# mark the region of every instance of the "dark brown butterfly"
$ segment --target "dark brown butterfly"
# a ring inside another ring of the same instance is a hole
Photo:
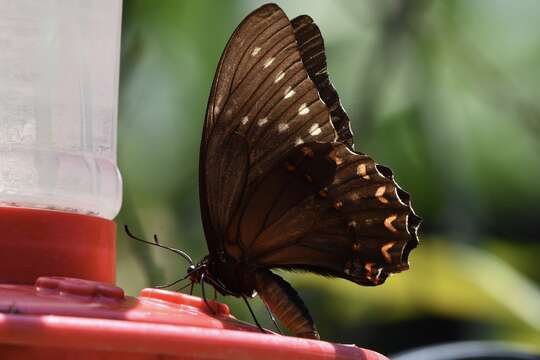
[[[325,276],[340,277],[362,285],[381,285],[389,274],[408,269],[408,254],[418,243],[416,232],[420,221],[411,208],[408,194],[396,186],[390,169],[376,164],[369,156],[353,151],[353,141],[349,120],[327,75],[323,40],[318,28],[309,16],[300,16],[290,21],[277,5],[269,4],[261,7],[246,17],[231,36],[219,63],[209,99],[200,152],[200,200],[202,217],[209,253],[198,265],[191,266],[188,274],[193,282],[209,282],[222,294],[247,298],[258,293],[269,308],[294,335],[309,338],[319,338],[315,325],[306,307],[294,289],[271,269],[310,271]]]

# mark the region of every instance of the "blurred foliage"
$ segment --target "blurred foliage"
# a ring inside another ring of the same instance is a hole
[[[424,218],[420,245],[411,255],[411,270],[390,279],[382,287],[364,288],[343,280],[331,280],[308,274],[282,274],[296,286],[308,305],[325,340],[354,343],[388,353],[437,342],[478,339],[508,340],[540,349],[540,269],[538,265],[540,197],[540,36],[537,25],[540,18],[540,2],[534,0],[406,1],[277,1],[291,18],[307,12],[316,20],[325,38],[330,74],[355,129],[356,148],[393,168],[401,185],[411,193],[416,211]],[[119,131],[119,160],[125,186],[123,209],[116,222],[129,224],[135,232],[149,237],[157,232],[162,242],[185,250],[198,260],[207,252],[200,220],[198,198],[198,150],[206,104],[217,62],[230,34],[245,15],[260,5],[262,1],[176,1],[124,0]],[[174,280],[185,274],[186,264],[180,258],[129,240],[121,230],[118,236],[118,283],[134,295],[142,288]],[[237,298],[222,298],[239,318],[250,321],[249,312]],[[258,317],[270,328],[263,306],[257,300],[253,302]]]

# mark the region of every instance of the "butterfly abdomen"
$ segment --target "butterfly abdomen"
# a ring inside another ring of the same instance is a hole
[[[320,338],[314,323],[305,305],[291,285],[277,275],[266,269],[261,269],[256,271],[256,289],[261,299],[265,302],[272,312],[287,328],[294,335],[300,337],[318,339]]]

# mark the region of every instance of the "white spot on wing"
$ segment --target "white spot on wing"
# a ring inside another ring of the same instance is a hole
[[[257,126],[262,126],[266,124],[268,122],[268,118],[266,117],[259,119],[257,123],[259,125]]]
[[[218,115],[221,109],[220,107],[223,96],[219,94],[215,102],[214,107],[214,115]]]
[[[275,59],[276,58],[272,57],[267,60],[266,61],[264,64],[264,68],[270,67],[269,66],[274,62]]]
[[[248,116],[244,116],[241,121],[242,125],[246,125],[247,124],[249,120]]]
[[[310,109],[308,108],[306,103],[304,103],[299,107],[298,112],[298,114],[301,115],[305,115],[309,113]]]
[[[261,48],[259,47],[255,47],[252,52],[251,55],[254,56],[255,56],[260,52]]]
[[[295,144],[295,145],[299,145],[304,143],[304,142],[302,138],[298,137],[297,139],[296,137]]]
[[[285,72],[281,71],[282,72],[278,73],[275,79],[274,83],[276,83],[280,81],[284,78],[285,74]]]
[[[321,134],[322,130],[320,128],[318,123],[316,123],[312,125],[309,130],[309,134],[313,136],[317,136]]]
[[[367,173],[366,165],[364,164],[360,164],[357,168],[357,174],[363,178],[363,179],[368,180],[370,179],[370,177]]]
[[[285,123],[279,123],[278,126],[278,130],[280,133],[286,131],[289,127],[289,125]]]
[[[289,86],[289,88],[288,86],[284,93],[284,99],[287,99],[291,97],[295,94],[295,91],[291,89],[293,88]]]

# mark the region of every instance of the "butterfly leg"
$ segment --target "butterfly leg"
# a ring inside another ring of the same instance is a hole
[[[184,277],[167,284],[163,285],[158,285],[154,287],[158,289],[163,289],[174,286],[175,285],[179,283],[188,278],[189,275],[188,275]]]
[[[261,332],[266,333],[266,330],[261,326],[256,317],[247,299],[243,294],[242,297],[245,303],[249,310],[254,321],[257,326],[261,331]]]
[[[194,282],[191,282],[190,291],[190,295],[193,295],[194,286]]]
[[[202,274],[200,279],[202,294],[203,299],[205,303],[210,310],[213,315],[217,315],[216,311],[211,307],[207,299],[205,289],[205,284],[204,280],[205,278],[205,274]]]
[[[264,301],[262,301],[273,323],[278,332],[283,335],[283,334],[279,326],[278,325],[276,320],[272,312],[268,306]]]
[[[189,283],[185,285],[174,291],[179,292],[180,292],[190,286],[192,283]]]

